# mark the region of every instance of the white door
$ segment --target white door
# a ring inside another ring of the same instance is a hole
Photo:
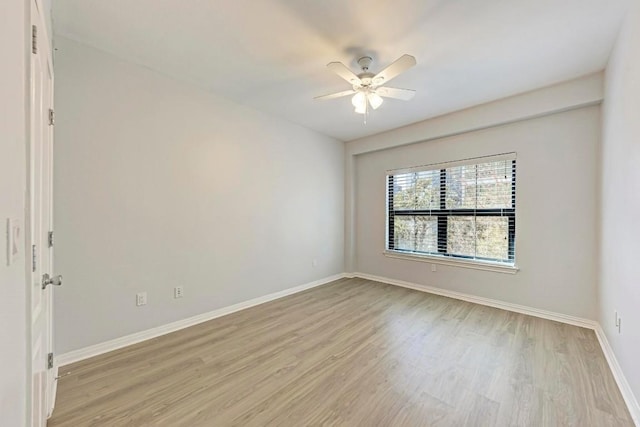
[[[32,0],[31,9],[31,20],[33,40],[31,48],[30,105],[29,184],[29,237],[31,245],[30,304],[31,326],[31,420],[33,426],[46,426],[46,420],[52,407],[53,399],[54,370],[50,368],[48,355],[52,352],[52,289],[62,281],[59,277],[52,278],[52,249],[49,243],[49,233],[52,229],[52,164],[53,134],[50,116],[53,102],[53,68],[46,27],[42,16],[40,0]]]

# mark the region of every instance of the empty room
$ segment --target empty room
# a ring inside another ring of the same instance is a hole
[[[640,0],[399,0],[395,1],[229,0],[3,0],[0,4],[0,222],[3,228],[0,249],[0,427],[159,426],[640,426],[640,76]]]

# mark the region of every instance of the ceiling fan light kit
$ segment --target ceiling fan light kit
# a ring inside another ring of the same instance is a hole
[[[367,96],[367,98],[369,102],[373,109],[377,109],[383,102],[383,98],[381,96],[374,92],[370,92]]]
[[[369,68],[373,60],[368,55],[358,59],[358,64],[361,68],[362,72],[356,75],[350,69],[340,62],[330,62],[327,67],[352,85],[352,89],[314,98],[320,100],[332,99],[352,95],[352,104],[357,114],[363,114],[365,124],[369,111],[369,106],[375,110],[383,104],[383,97],[398,99],[407,101],[413,98],[415,90],[385,87],[382,86],[417,63],[413,56],[405,54],[378,74],[369,73]]]

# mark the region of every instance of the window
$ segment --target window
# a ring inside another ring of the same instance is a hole
[[[515,264],[516,162],[514,153],[389,172],[387,176],[388,192],[388,203],[387,250],[399,253],[433,256],[509,265]]]

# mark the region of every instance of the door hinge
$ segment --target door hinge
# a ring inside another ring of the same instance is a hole
[[[54,365],[54,356],[52,352],[50,353],[48,353],[47,360],[47,367],[48,369],[52,369]]]
[[[49,109],[49,125],[51,126],[55,125],[55,114],[53,109]]]
[[[33,54],[37,54],[38,53],[37,38],[37,27],[36,25],[32,25],[32,52]]]
[[[54,233],[53,231],[49,231],[48,234],[48,245],[49,247],[53,247],[54,243]]]
[[[32,245],[32,272],[35,272],[36,270],[37,264],[36,245]]]

